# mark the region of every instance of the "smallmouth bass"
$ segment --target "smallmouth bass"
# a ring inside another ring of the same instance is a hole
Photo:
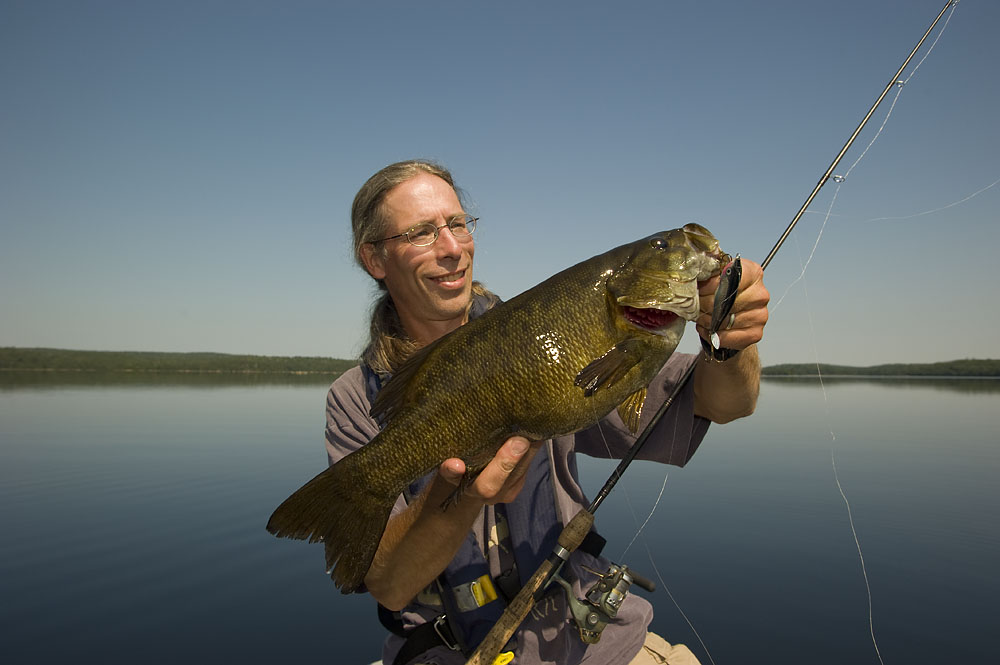
[[[648,385],[679,344],[686,322],[699,314],[698,282],[712,278],[730,260],[709,230],[695,224],[661,232],[597,255],[557,274],[414,353],[381,389],[370,414],[386,426],[366,445],[324,470],[285,500],[272,514],[266,529],[276,536],[324,542],[331,579],[345,594],[357,589],[368,571],[397,497],[411,484],[451,457],[462,458],[468,471],[455,496],[489,463],[505,440],[516,434],[537,441],[571,433],[592,425],[616,408],[627,426],[636,432]]]

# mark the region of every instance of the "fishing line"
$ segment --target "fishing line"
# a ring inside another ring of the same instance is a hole
[[[698,640],[701,646],[712,665],[715,665],[715,662],[699,633],[688,617],[683,611],[667,586],[661,574],[656,565],[651,551],[648,544],[644,538],[643,544],[647,552],[649,559],[657,578],[673,603]]]
[[[870,637],[878,659],[884,665],[874,629],[874,621],[872,591],[858,534],[855,525],[851,506],[839,477],[835,456],[836,435],[833,430],[829,410],[830,406],[819,362],[819,354],[816,344],[816,335],[805,274],[815,254],[828,222],[833,214],[833,210],[843,184],[851,173],[866,156],[885,128],[905,86],[931,53],[946,29],[958,4],[957,0],[950,4],[951,11],[928,50],[906,78],[895,80],[896,93],[878,129],[863,151],[843,175],[832,175],[837,185],[807,260],[803,263],[799,252],[801,272],[786,288],[785,292],[769,310],[773,314],[793,287],[801,281],[806,301],[806,308],[810,329],[817,374],[822,392],[828,427],[831,438],[830,457],[835,483],[846,508],[849,523],[856,548],[866,589]],[[1000,183],[1000,178],[986,187],[959,201],[921,214],[930,214],[964,202]]]
[[[826,170],[768,254],[760,264],[762,268],[766,269],[794,228],[813,200],[832,175],[834,170],[851,147],[893,86],[898,84],[899,78],[947,10],[951,8],[953,14],[959,0],[949,0],[941,10],[886,86],[855,130]],[[843,176],[834,176],[835,181],[844,181]]]
[[[712,665],[716,664],[707,646],[692,622],[675,598],[657,567],[647,540],[643,535],[642,541],[650,562],[658,580],[674,606],[694,634]],[[626,487],[621,489],[634,522],[639,528],[620,556],[618,561],[623,561],[625,556],[631,547],[642,534],[644,529],[653,516],[663,496],[669,475],[669,467],[664,471],[664,479],[657,497],[646,519],[639,525],[638,517]],[[603,431],[602,422],[598,420],[598,429],[610,458],[614,457]],[[676,437],[678,424],[675,419],[671,440]]]
[[[891,220],[902,220],[914,218],[931,214],[945,210],[949,208],[957,206],[970,200],[985,192],[1000,183],[1000,177],[990,184],[959,200],[940,207],[909,215],[903,216],[886,216],[873,218],[865,220],[861,223],[867,223]]]
[[[664,464],[665,469],[663,482],[658,495],[649,513],[644,521],[639,526],[639,520],[626,491],[626,500],[632,513],[633,519],[638,527],[637,531],[620,556],[622,561],[631,547],[639,537],[644,529],[651,519],[662,498],[669,475],[669,468]],[[671,441],[675,440],[677,433],[678,422],[675,418],[673,430],[671,434]],[[606,448],[607,443],[605,439]]]
[[[859,539],[853,518],[851,506],[840,480],[835,458],[836,435],[833,430],[829,410],[829,400],[823,380],[816,343],[817,336],[815,330],[805,274],[815,254],[828,222],[833,214],[833,210],[843,184],[851,173],[866,156],[885,128],[905,85],[915,74],[934,48],[947,26],[957,5],[957,0],[951,4],[951,12],[929,49],[907,77],[895,81],[896,93],[878,129],[863,151],[843,175],[832,175],[833,179],[837,184],[816,238],[807,259],[803,262],[799,253],[801,269],[800,273],[786,288],[785,292],[769,310],[773,314],[793,287],[801,281],[806,303],[806,311],[809,323],[817,374],[822,392],[829,431],[831,436],[830,457],[835,482],[846,509],[851,530],[858,554],[866,589],[870,635],[877,656],[880,662],[884,665],[874,630],[873,606],[871,587]],[[996,184],[999,180],[991,185],[972,195],[972,197]]]
[[[927,51],[915,67],[905,79],[895,81],[896,94],[880,126],[871,140],[859,156],[843,175],[834,175],[833,178],[837,185],[816,239],[807,259],[803,264],[800,254],[801,273],[787,288],[785,292],[771,309],[772,313],[781,303],[792,287],[801,280],[806,301],[806,309],[816,362],[816,370],[822,393],[829,432],[831,437],[830,458],[836,486],[845,505],[852,534],[858,554],[867,594],[870,636],[879,661],[884,665],[874,630],[872,592],[862,550],[853,518],[853,512],[839,477],[835,456],[836,435],[833,430],[829,410],[829,398],[826,391],[819,362],[819,353],[816,344],[816,335],[805,274],[807,269],[813,258],[823,233],[830,218],[842,185],[853,170],[865,157],[870,149],[881,135],[887,124],[906,84],[916,73],[933,50],[946,29],[953,15],[959,0],[952,0],[950,13]],[[914,217],[946,209],[964,202],[1000,183],[1000,178],[986,187],[961,200],[933,210],[911,216]]]
[[[769,309],[769,313],[773,314],[794,286],[804,278],[807,269],[812,260],[827,224],[830,219],[834,217],[845,219],[850,219],[853,215],[838,214],[832,212],[843,182],[838,183],[826,212],[806,211],[810,214],[825,215],[809,256],[805,262],[799,275],[790,282],[781,296]],[[1000,177],[991,183],[965,197],[942,206],[909,215],[876,217],[862,220],[858,223],[869,223],[883,221],[905,220],[928,215],[960,205],[982,194],[1000,183]]]
[[[996,180],[964,197],[941,206],[905,215],[884,215],[880,217],[870,217],[862,220],[861,215],[831,212],[828,209],[825,213],[812,210],[807,210],[805,214],[810,215],[824,215],[827,219],[834,217],[850,221],[855,221],[859,224],[869,224],[874,222],[898,221],[923,217],[961,205],[985,193],[1000,184],[1000,177]]]
[[[629,544],[619,557],[619,561],[623,560],[625,555],[631,546],[639,536],[651,518],[663,495],[669,474],[669,469],[665,474],[662,486],[659,494],[647,518],[640,525],[638,516],[630,497],[627,488],[623,488],[622,491],[627,506],[638,529]],[[609,460],[615,459],[615,455],[612,451],[603,430],[603,425],[601,420],[597,420],[597,426]],[[676,435],[676,421],[675,421],[673,434]]]
[[[916,73],[933,50],[946,29],[960,0],[954,0],[951,5],[951,10],[928,50],[906,78],[895,81],[897,91],[881,125],[869,143],[861,154],[842,176],[833,176],[836,182],[841,183],[846,179],[858,164],[866,155],[869,150],[879,137],[891,117],[894,108],[905,86]]]
[[[663,495],[669,475],[669,470],[667,470],[658,496],[648,516],[640,525],[637,513],[633,505],[627,488],[623,488],[622,491],[625,501],[634,522],[638,528],[634,536],[619,557],[619,561],[623,560],[625,555],[631,546],[640,535],[645,527],[652,517]],[[605,448],[608,453],[609,459],[613,459],[616,457],[611,450],[604,433],[602,424],[599,419],[597,423]],[[674,435],[676,435],[676,420],[675,427]]]
[[[877,656],[881,664],[885,665],[881,655],[874,629],[872,591],[859,539],[853,518],[852,508],[841,483],[835,459],[835,447],[837,439],[832,426],[832,419],[830,413],[830,404],[819,362],[819,352],[816,343],[817,338],[807,286],[807,282],[803,278],[803,289],[806,300],[806,311],[810,329],[817,374],[823,398],[824,410],[831,439],[830,448],[830,457],[835,483],[846,508],[849,523],[858,554],[866,590],[870,636]],[[799,255],[801,264],[801,253]]]
[[[852,533],[858,554],[867,594],[870,636],[879,661],[884,665],[874,630],[872,594],[863,554],[853,517],[851,506],[840,480],[835,457],[836,436],[833,430],[829,410],[829,400],[821,372],[814,325],[805,275],[807,268],[811,262],[830,217],[841,186],[857,165],[863,160],[886,126],[905,86],[931,53],[946,29],[960,0],[953,0],[942,13],[950,7],[951,11],[925,54],[905,79],[897,79],[889,84],[897,88],[895,96],[878,130],[861,154],[843,175],[832,175],[838,185],[833,195],[819,232],[807,260],[803,263],[800,256],[801,272],[770,311],[774,311],[794,285],[801,280],[806,301],[806,308],[816,364],[817,376],[820,382],[831,440],[830,449],[830,459],[836,485],[845,505]],[[764,262],[766,266],[812,199],[822,186],[848,148],[890,88],[887,87],[868,115],[845,146],[775,247]],[[997,184],[999,180],[963,200],[939,209],[945,209],[975,196]],[[909,58],[900,69],[896,77],[904,70]],[[916,48],[910,57],[915,54]]]
[[[842,185],[838,184],[824,218],[817,236],[815,240],[808,258],[803,265],[800,257],[801,272],[798,277],[789,284],[785,291],[776,303],[769,308],[769,314],[773,314],[778,307],[794,286],[800,281],[804,279],[806,271],[814,256],[827,224],[832,215],[832,210]],[[798,248],[798,241],[796,235],[796,245]]]
[[[657,566],[647,539],[643,536],[642,541],[651,565],[661,586],[667,594],[672,603],[697,639],[710,662],[715,665],[715,661],[700,634],[669,588]],[[643,530],[652,517],[662,498],[669,475],[669,468],[664,472],[664,479],[659,493],[646,519],[641,526],[622,554],[622,559],[640,536]],[[676,439],[678,423],[675,418],[671,441]],[[637,520],[633,510],[633,518]]]
[[[806,270],[815,252],[827,223],[831,216],[834,204],[840,191],[840,187],[851,173],[865,157],[871,148],[881,135],[887,124],[905,86],[917,72],[932,52],[947,28],[960,0],[953,0],[950,4],[951,9],[944,23],[937,33],[935,38],[926,52],[909,74],[903,79],[897,79],[892,83],[896,88],[896,93],[879,128],[863,151],[843,175],[832,175],[832,179],[838,184],[826,213],[824,220],[809,257],[802,269],[801,274],[787,287],[785,292],[770,311],[776,309],[792,287],[803,278]],[[963,200],[938,209],[942,210],[969,199],[988,189],[1000,181],[999,180]],[[780,245],[780,240],[763,265],[767,264]],[[824,178],[813,193],[814,195],[825,182]],[[805,205],[800,212],[799,216],[805,212]],[[827,173],[832,173],[833,165]],[[869,112],[869,117],[875,109]],[[798,220],[798,215],[792,224]]]
[[[766,268],[819,191],[831,177],[838,185],[833,195],[820,229],[807,260],[803,263],[800,256],[801,272],[770,311],[773,312],[796,283],[802,281],[807,304],[807,311],[813,343],[816,365],[824,400],[828,423],[830,425],[829,402],[819,365],[815,331],[806,283],[804,279],[806,271],[814,256],[832,212],[842,185],[853,170],[864,158],[885,129],[903,89],[931,53],[946,29],[960,0],[951,0],[942,10],[896,73],[813,190],[784,232],[762,263],[762,268]],[[890,90],[895,85],[896,94],[879,128],[860,155],[843,175],[833,175],[834,170]],[[834,445],[836,437],[830,424],[831,446],[831,461],[835,481],[846,507],[866,586],[869,614],[869,624],[871,639],[880,663],[884,664],[874,631],[872,595],[866,568],[850,505],[842,486],[836,466]],[[941,17],[950,8],[951,12],[938,32],[930,47],[905,79],[899,78],[924,41],[937,24]]]
[[[862,224],[882,221],[893,221],[910,219],[928,215],[948,209],[962,204],[983,194],[1000,183],[1000,177],[991,183],[981,188],[962,198],[942,206],[906,215],[884,216],[862,219],[860,215],[852,214],[811,211],[806,211],[806,214],[815,215],[826,215],[827,217],[840,218],[846,220],[857,220],[857,222]]]
[[[869,143],[861,154],[843,175],[834,175],[833,178],[838,183],[843,183],[853,170],[864,157],[880,136],[891,116],[894,108],[902,92],[905,81],[896,81],[897,91],[889,108],[887,111],[882,123]]]
[[[623,559],[631,547],[640,536],[653,515],[662,498],[666,485],[669,476],[669,472],[665,472],[663,482],[658,495],[648,515],[636,532],[632,539],[622,552],[621,559]],[[637,517],[633,510],[633,517],[638,525]]]
[[[853,516],[850,504],[841,484],[835,461],[834,452],[834,444],[836,440],[831,428],[832,443],[831,441],[831,463],[833,468],[835,481],[841,496],[846,506],[850,526],[854,539],[859,557],[862,572],[865,583],[868,601],[869,625],[871,639],[880,663],[884,664],[877,642],[875,635],[873,621],[873,615],[872,594],[864,558],[857,533],[854,523]]]
[[[960,0],[952,0],[951,5],[951,11],[940,29],[938,34],[925,54],[908,77],[904,81],[904,83],[908,82],[920,67],[934,49],[947,27]]]
[[[550,565],[543,563],[532,578],[540,585],[548,583],[561,564],[555,564],[556,560],[564,562],[568,553],[566,548],[570,547],[575,548],[582,539],[582,527],[592,523],[594,513],[607,497],[618,482],[630,463],[634,460],[639,451],[647,440],[650,433],[673,402],[681,386],[690,379],[695,367],[691,366],[685,371],[683,376],[637,438],[630,449],[626,452],[619,464],[588,508],[581,510],[565,529],[563,533],[567,535],[567,542],[565,546],[561,545],[554,550],[552,557],[547,561]],[[790,222],[768,254],[760,264],[762,269],[766,269],[820,190],[826,183],[832,175],[834,170],[851,147],[853,143],[894,85],[899,87],[899,77],[922,46],[924,42],[949,8],[954,12],[959,0],[949,0],[944,6],[893,76],[848,140],[842,147],[839,152]],[[494,658],[502,645],[513,633],[519,623],[523,620],[524,616],[533,603],[531,596],[531,590],[526,586],[518,596],[518,600],[524,600],[519,606],[519,612],[511,612],[512,607],[508,606],[501,618],[487,636],[487,641],[493,640],[497,643],[481,644],[470,660],[478,662],[483,653],[489,654],[488,659]],[[845,180],[845,176],[835,176],[835,182],[841,183]],[[602,429],[600,429],[606,448],[610,449]],[[943,26],[933,44],[936,44],[943,31]],[[881,662],[881,655],[876,644],[876,652]],[[917,67],[926,60],[929,50]],[[508,616],[512,618],[504,624],[504,621]],[[813,340],[815,346],[815,333],[813,329]],[[874,642],[874,631],[872,627],[872,637]],[[869,608],[871,608],[870,595],[869,596]],[[834,462],[834,470],[836,475],[836,467]],[[853,531],[853,517],[851,521]],[[872,623],[870,610],[870,624]],[[824,400],[826,398],[824,387]]]

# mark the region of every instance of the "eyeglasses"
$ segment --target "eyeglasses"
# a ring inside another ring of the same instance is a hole
[[[431,222],[425,222],[415,225],[403,233],[373,241],[373,243],[381,242],[403,237],[411,244],[415,246],[429,246],[435,243],[439,235],[441,229],[447,227],[458,241],[466,241],[475,230],[479,218],[466,214],[454,217],[445,224],[438,226]]]

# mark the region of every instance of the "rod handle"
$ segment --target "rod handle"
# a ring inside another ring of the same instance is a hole
[[[567,525],[558,537],[559,548],[542,563],[525,585],[510,603],[504,613],[470,657],[465,665],[492,665],[499,654],[535,604],[535,594],[545,587],[550,578],[566,560],[571,552],[578,548],[593,526],[594,515],[583,508]]]

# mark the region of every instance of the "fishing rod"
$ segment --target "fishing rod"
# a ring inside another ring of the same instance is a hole
[[[828,180],[842,159],[891,89],[899,82],[899,77],[914,57],[949,7],[956,4],[958,0],[948,0],[944,6],[888,83],[868,112],[834,159],[782,234],[761,265],[762,270],[767,267],[815,197]],[[667,399],[662,405],[626,455],[588,509],[593,513],[607,496],[639,451],[652,430],[665,413],[682,387],[693,372],[695,365],[692,365],[676,385]]]
[[[761,268],[766,268],[776,254],[812,201],[831,176],[834,170],[890,90],[895,86],[902,83],[900,76],[949,7],[957,4],[959,0],[948,0],[944,6],[905,60],[887,84],[885,88],[838,154],[821,178],[769,253],[761,264]]]
[[[521,590],[508,605],[504,613],[469,659],[465,665],[492,665],[504,647],[533,606],[540,592],[550,584],[569,557],[581,544],[593,525],[594,513],[607,497],[641,449],[682,388],[692,376],[697,363],[692,363],[680,379],[608,479],[588,508],[579,512],[563,530],[552,553],[539,567]],[[900,76],[949,8],[960,0],[948,0],[899,68],[841,149],[761,264],[762,270],[767,267],[818,193],[827,182],[842,159],[891,89],[901,83]]]

